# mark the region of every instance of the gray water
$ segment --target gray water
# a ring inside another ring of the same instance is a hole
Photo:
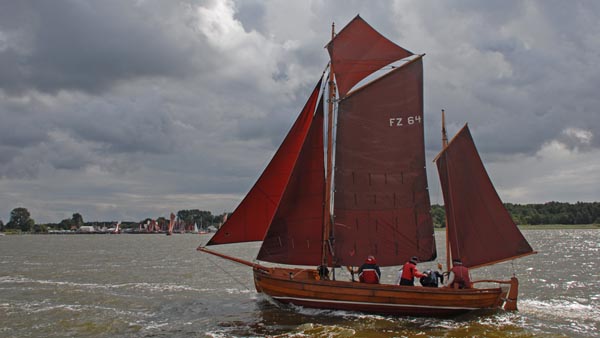
[[[280,306],[254,290],[250,268],[198,252],[194,248],[208,240],[209,235],[29,235],[0,237],[0,337],[261,337],[265,336],[296,337],[506,337],[600,337],[600,230],[536,230],[523,232],[538,254],[472,272],[474,279],[509,277],[514,272],[520,280],[519,312],[470,315],[449,319],[438,319],[405,317],[399,318],[340,311],[330,311]],[[217,248],[222,252],[250,259],[257,253],[258,245],[254,243]],[[396,273],[395,269],[385,268],[383,282],[393,283]],[[421,270],[433,267],[434,263],[418,264]],[[342,271],[338,271],[338,278],[348,278]],[[437,233],[438,243],[442,243],[441,233]]]

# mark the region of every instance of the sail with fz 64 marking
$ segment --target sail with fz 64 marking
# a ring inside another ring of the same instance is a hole
[[[425,166],[423,115],[423,83],[422,60],[420,55],[380,78],[352,92],[340,102],[337,130],[335,170],[334,235],[336,243],[336,256],[340,265],[361,265],[366,255],[375,255],[381,266],[400,265],[413,256],[418,256],[423,261],[436,259],[436,251]]]

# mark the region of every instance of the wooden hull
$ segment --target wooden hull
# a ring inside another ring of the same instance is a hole
[[[468,289],[463,290],[444,288],[435,288],[372,284],[344,281],[319,280],[316,275],[316,271],[299,269],[272,268],[267,271],[263,269],[253,268],[256,290],[265,294],[282,303],[314,308],[354,311],[392,315],[427,316],[451,316],[477,310],[501,309],[507,294],[506,288]]]

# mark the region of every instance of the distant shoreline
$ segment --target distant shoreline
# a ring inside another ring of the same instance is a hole
[[[557,224],[548,224],[546,225],[518,225],[519,229],[524,230],[553,230],[576,229],[582,229],[586,230],[593,229],[600,230],[600,224],[581,224],[577,225]]]
[[[558,224],[549,224],[545,225],[518,225],[519,230],[600,230],[600,224],[582,224],[578,225]],[[29,234],[32,235],[56,235],[59,233],[28,233],[14,232],[10,231],[8,232],[0,232],[0,236],[5,235],[25,235]],[[67,234],[106,234],[115,235],[108,233],[77,233],[73,232]],[[435,231],[444,231],[446,228],[434,228]],[[164,233],[141,233],[133,233],[136,234],[160,234],[164,235]]]
[[[565,224],[545,224],[540,225],[518,225],[519,230],[600,230],[600,224],[579,224],[575,225]],[[444,231],[446,228],[435,228],[436,231]]]

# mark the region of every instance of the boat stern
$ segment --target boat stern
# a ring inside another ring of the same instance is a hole
[[[504,307],[503,305],[504,310],[509,311],[517,311],[518,286],[519,284],[518,280],[516,277],[512,277],[510,281],[510,283],[508,291],[506,297],[504,297]]]

